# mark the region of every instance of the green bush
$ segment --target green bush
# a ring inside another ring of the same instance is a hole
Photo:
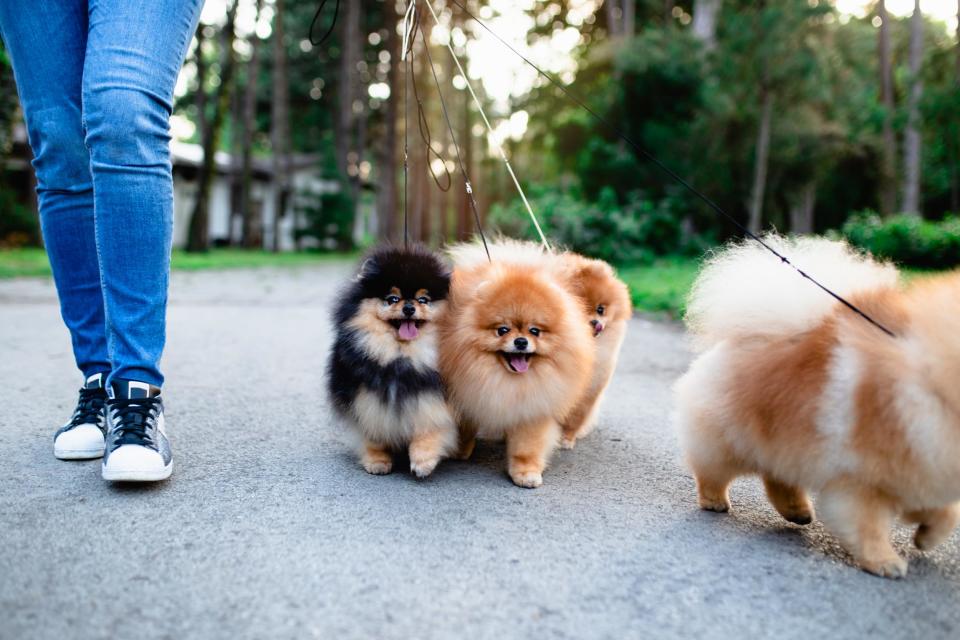
[[[927,269],[945,269],[960,266],[960,217],[948,216],[939,222],[926,221],[916,216],[900,215],[884,219],[870,210],[852,215],[842,227],[842,234],[852,244],[880,258],[887,259],[904,266]]]
[[[600,192],[597,202],[584,202],[571,193],[544,189],[534,190],[530,198],[530,203],[545,233],[552,242],[586,255],[596,257],[615,264],[648,264],[658,257],[669,255],[693,255],[701,253],[708,244],[700,238],[684,232],[682,225],[682,216],[673,211],[668,201],[656,203],[633,196],[624,205],[618,202],[615,192],[609,187]],[[521,201],[516,200],[507,205],[495,205],[491,212],[490,222],[500,232],[512,237],[535,240],[539,237]]]

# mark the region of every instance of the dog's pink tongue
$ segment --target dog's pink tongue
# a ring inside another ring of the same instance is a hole
[[[529,367],[529,362],[524,356],[520,355],[515,355],[510,357],[509,361],[512,368],[517,372],[522,373],[527,371]]]
[[[407,340],[412,340],[417,338],[419,333],[415,321],[409,320],[405,320],[400,322],[400,326],[398,331],[400,339]]]

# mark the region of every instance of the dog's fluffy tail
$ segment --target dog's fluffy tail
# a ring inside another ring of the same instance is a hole
[[[747,239],[727,246],[708,259],[695,282],[688,300],[686,322],[699,348],[707,348],[724,339],[759,336],[783,336],[812,329],[830,313],[836,301],[754,241]],[[858,292],[897,285],[898,273],[892,265],[880,263],[858,252],[843,242],[811,237],[789,238],[770,233],[763,238],[765,242],[787,257],[798,267],[847,300]]]

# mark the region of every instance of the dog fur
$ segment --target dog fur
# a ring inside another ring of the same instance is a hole
[[[468,262],[456,268],[452,279],[449,312],[441,322],[440,370],[448,389],[448,398],[460,423],[461,457],[470,457],[476,437],[506,438],[509,476],[519,487],[540,487],[544,470],[561,434],[559,423],[567,418],[589,383],[593,359],[592,333],[582,310],[583,302],[572,294],[558,276],[543,265],[502,262]]]
[[[438,322],[446,311],[450,277],[450,270],[435,254],[416,246],[406,249],[387,246],[377,249],[366,257],[356,277],[342,293],[335,314],[337,334],[328,365],[328,389],[334,408],[361,436],[360,458],[363,466],[370,474],[387,474],[393,469],[393,452],[407,448],[412,472],[419,477],[429,476],[441,459],[456,449],[457,432],[453,417],[447,405],[437,365]]]
[[[896,270],[858,254],[842,243],[818,239],[791,240],[772,235],[764,240],[895,333],[892,339],[788,269],[758,245],[749,242],[730,246],[707,263],[695,285],[688,305],[688,324],[703,352],[675,387],[682,447],[695,476],[701,508],[722,512],[729,510],[728,486],[737,475],[760,474],[773,507],[787,520],[801,525],[813,521],[814,509],[807,492],[816,492],[819,515],[863,569],[884,577],[904,577],[908,565],[890,543],[890,529],[896,516],[919,525],[914,538],[917,548],[930,549],[948,537],[960,518],[960,373],[960,274],[932,277],[901,288]]]

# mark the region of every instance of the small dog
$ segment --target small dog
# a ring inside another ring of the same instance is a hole
[[[444,315],[450,282],[450,270],[436,255],[421,247],[402,248],[384,247],[374,251],[364,260],[356,277],[342,294],[335,315],[337,334],[328,365],[328,390],[334,407],[362,436],[361,463],[370,474],[387,474],[393,469],[393,452],[408,447],[411,471],[418,477],[427,477],[444,457],[456,449],[457,429],[445,399],[437,364],[437,322]]]
[[[538,243],[500,238],[488,245],[493,260],[502,261],[519,266],[546,269],[562,282],[571,293],[583,301],[584,321],[588,323],[594,336],[594,363],[590,384],[562,423],[562,435],[560,446],[565,449],[573,449],[577,439],[587,436],[595,425],[598,411],[604,393],[611,380],[632,312],[632,304],[627,286],[617,278],[612,267],[604,261],[587,258],[574,252],[549,253]],[[485,263],[487,258],[482,245],[476,242],[452,246],[448,251],[458,267],[474,267]]]
[[[561,448],[572,449],[578,439],[588,435],[595,425],[598,411],[605,391],[611,380],[616,367],[630,317],[632,316],[632,304],[627,285],[617,278],[612,267],[601,260],[589,259],[574,253],[567,252],[558,256],[566,271],[566,278],[573,292],[582,299],[589,323],[593,330],[595,355],[591,382],[573,410],[562,423],[563,430]]]
[[[932,277],[901,288],[896,270],[856,253],[844,244],[820,239],[789,240],[773,235],[764,239],[896,334],[888,336],[829,297],[753,243],[732,245],[710,260],[697,279],[688,305],[688,325],[705,351],[676,385],[680,432],[686,456],[696,478],[701,508],[722,512],[729,509],[728,484],[740,474],[761,474],[769,500],[784,518],[799,525],[811,522],[815,515],[807,491],[817,492],[820,516],[864,570],[884,577],[904,577],[908,564],[890,544],[890,529],[895,516],[918,525],[914,539],[917,548],[930,549],[946,539],[960,519],[960,333],[960,274]]]
[[[592,332],[582,312],[582,304],[548,268],[496,260],[455,268],[451,285],[450,310],[441,323],[440,370],[448,389],[448,398],[460,422],[460,457],[470,457],[477,436],[507,439],[508,475],[518,486],[530,488],[541,486],[547,462],[560,437],[559,421],[565,420],[589,384],[593,358]]]

